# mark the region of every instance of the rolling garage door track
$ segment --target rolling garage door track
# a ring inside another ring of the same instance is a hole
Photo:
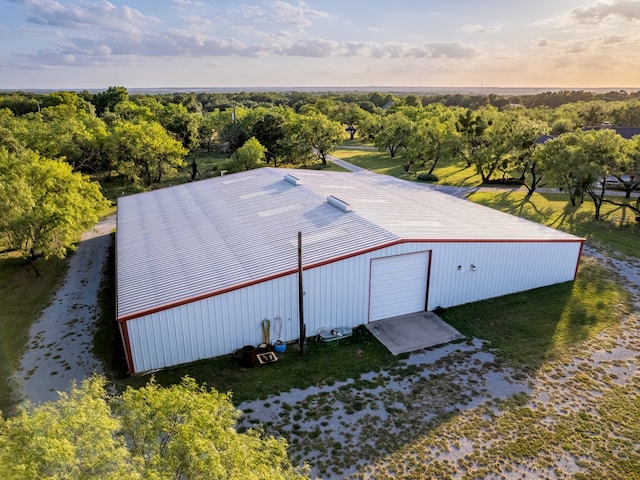
[[[368,330],[394,355],[410,352],[440,345],[464,338],[462,334],[446,323],[434,313],[424,311],[371,322],[367,326]]]

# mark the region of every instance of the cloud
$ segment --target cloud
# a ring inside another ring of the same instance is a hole
[[[294,41],[288,45],[279,47],[268,53],[274,53],[287,56],[316,57],[352,57],[375,58],[412,58],[416,59],[425,58],[440,58],[451,59],[470,58],[478,54],[473,48],[457,43],[431,43],[423,45],[396,43],[350,42],[338,42],[320,38]]]
[[[312,9],[304,2],[299,2],[297,6],[291,4],[280,0],[276,0],[273,4],[274,16],[277,21],[293,25],[300,28],[308,26],[312,24],[312,19],[330,19],[335,18],[331,14],[317,10]]]
[[[315,58],[339,57],[437,59],[452,59],[470,58],[477,55],[475,48],[459,42],[439,42],[424,44],[345,41],[337,41],[331,38],[311,37],[303,33],[302,29],[316,19],[331,19],[332,15],[310,8],[304,1],[294,4],[276,0],[267,11],[259,7],[241,6],[234,10],[235,14],[245,17],[277,20],[278,24],[293,25],[298,28],[285,28],[271,32],[260,31],[250,22],[246,22],[230,36],[226,37],[213,30],[217,24],[206,18],[190,15],[183,16],[176,27],[168,28],[156,18],[126,6],[116,6],[105,0],[100,0],[85,4],[63,4],[56,0],[24,0],[29,21],[48,31],[58,31],[57,39],[39,51],[23,53],[20,57],[24,66],[31,68],[36,65],[49,66],[105,66],[125,64],[148,57],[169,59],[180,57],[213,59],[228,57],[248,57],[269,56]],[[172,3],[179,6],[193,4],[192,0],[177,0]]]
[[[64,5],[55,0],[25,0],[21,3],[26,6],[26,20],[31,23],[61,28],[80,29],[109,28],[107,29],[134,34],[140,32],[142,27],[150,23],[158,23],[158,19],[153,16],[148,16],[133,8],[126,6],[118,7],[105,0],[101,0],[92,4],[82,5]]]
[[[550,44],[548,40],[544,39],[540,39],[537,44],[538,47],[546,47]]]
[[[624,43],[628,40],[626,36],[618,35],[608,35],[610,36],[606,36],[603,40],[603,44],[617,44]]]
[[[174,7],[180,9],[190,8],[194,7],[201,8],[205,6],[205,4],[203,1],[191,0],[172,0],[171,2]]]
[[[472,33],[492,33],[500,31],[500,27],[496,26],[486,26],[474,24],[475,25],[466,25],[461,29],[465,32]]]
[[[624,0],[616,0],[610,3],[598,2],[588,7],[579,7],[571,10],[569,14],[572,19],[579,24],[595,24],[600,23],[609,18],[618,18],[627,21],[640,21],[640,1]]]
[[[318,10],[312,9],[306,2],[300,2],[296,5],[281,0],[277,0],[272,3],[270,10],[266,10],[258,6],[252,6],[242,5],[238,9],[232,10],[232,13],[239,13],[243,18],[248,19],[256,18],[267,22],[291,25],[299,29],[303,29],[311,25],[315,19],[322,19],[327,20],[335,18],[332,14]]]

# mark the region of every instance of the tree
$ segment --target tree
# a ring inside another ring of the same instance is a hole
[[[610,129],[579,131],[562,135],[546,143],[537,154],[538,158],[542,161],[546,172],[558,186],[569,191],[574,206],[576,193],[587,193],[593,201],[595,208],[595,218],[600,219],[600,210],[605,198],[607,178],[622,169],[626,150],[627,141]]]
[[[95,171],[103,167],[102,161],[103,147],[107,134],[106,126],[102,120],[94,115],[72,105],[62,103],[56,106],[42,108],[40,112],[28,114],[20,118],[23,127],[18,135],[24,144],[41,155],[48,158],[63,158],[77,171]]]
[[[487,114],[492,116],[491,120],[487,121],[487,128],[484,134],[484,141],[478,155],[474,155],[473,160],[476,170],[481,176],[483,184],[498,182],[512,182],[513,178],[507,176],[512,171],[519,170],[519,176],[515,180],[520,183],[524,183],[525,177],[525,172],[529,165],[528,160],[536,138],[546,131],[547,125],[543,122],[530,119],[522,113],[517,111],[498,112],[494,109],[487,109]],[[497,173],[502,173],[502,179],[496,180],[492,177]]]
[[[387,150],[393,159],[400,149],[406,146],[411,133],[415,126],[413,122],[402,112],[398,111],[390,114],[384,115],[381,120],[381,127],[374,139],[374,143],[380,152]]]
[[[171,137],[159,123],[143,121],[134,122],[128,121],[118,121],[114,125],[107,141],[109,154],[112,162],[110,168],[125,176],[134,183],[142,181],[148,186],[153,182],[159,182],[165,174],[175,173],[178,167],[185,166],[183,158],[188,152],[178,141]]]
[[[233,164],[238,171],[242,169],[247,170],[257,168],[264,165],[264,162],[266,150],[255,137],[252,137],[244,143],[232,156]]]
[[[111,397],[105,392],[105,379],[96,376],[71,389],[70,393],[61,393],[58,401],[36,406],[28,404],[21,407],[15,417],[0,420],[0,463],[3,467],[3,478],[10,480],[27,478],[54,479],[72,478],[95,479],[179,479],[222,478],[235,480],[246,479],[306,479],[307,468],[294,467],[287,455],[286,440],[263,436],[253,430],[239,434],[234,427],[240,413],[234,408],[229,396],[197,385],[193,379],[186,377],[178,384],[162,389],[153,379],[139,390],[129,387],[120,395]]]
[[[105,111],[109,111],[113,112],[116,106],[120,103],[126,101],[129,97],[127,89],[121,86],[119,87],[110,86],[107,90],[99,93],[96,93],[91,100],[95,107],[97,115],[102,115]]]
[[[263,117],[256,122],[253,127],[253,136],[266,148],[265,157],[268,164],[272,160],[275,168],[279,158],[284,155],[284,148],[286,144],[285,139],[285,116],[278,111],[274,110]]]
[[[457,151],[465,160],[468,168],[472,165],[479,154],[479,152],[485,143],[484,135],[486,128],[491,125],[492,120],[483,118],[481,113],[475,114],[471,109],[467,109],[465,113],[458,116],[458,120],[456,124],[456,129],[460,136],[460,142]]]
[[[35,268],[34,262],[37,258],[55,256],[63,258],[84,231],[94,226],[98,219],[98,215],[108,207],[108,203],[101,194],[99,185],[80,173],[73,173],[71,166],[61,161],[46,159],[29,150],[10,154],[4,147],[0,147],[0,231],[11,248],[20,251],[23,258]]]
[[[328,118],[324,114],[318,113],[311,113],[304,115],[300,115],[300,120],[304,133],[304,137],[321,161],[323,165],[327,164],[327,157],[343,139],[343,130],[341,124]]]
[[[334,113],[335,120],[339,121],[346,126],[346,130],[349,134],[352,141],[355,135],[358,130],[358,126],[365,116],[366,112],[355,103],[349,103],[343,102],[339,104]]]
[[[440,104],[433,104],[423,109],[407,141],[407,145],[402,154],[402,158],[405,159],[404,170],[406,174],[414,163],[422,167],[429,165],[427,174],[432,175],[440,159],[453,153],[455,149],[457,137],[454,114],[450,109]]]
[[[621,164],[621,171],[613,174],[623,186],[625,191],[625,198],[630,199],[633,191],[640,188],[640,135],[635,135],[627,144],[627,154],[624,160]],[[640,202],[640,195],[637,200]]]

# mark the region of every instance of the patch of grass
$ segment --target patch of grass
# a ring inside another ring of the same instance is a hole
[[[635,257],[640,259],[640,243],[637,238],[640,233],[640,224],[635,221],[635,214],[627,208],[604,203],[601,210],[601,220],[594,220],[594,205],[588,198],[581,204],[574,207],[570,205],[568,195],[557,193],[535,193],[530,199],[526,199],[526,193],[520,190],[496,192],[477,192],[469,195],[468,199],[475,202],[583,237],[603,248]],[[617,196],[616,201],[623,200]]]
[[[33,322],[37,320],[42,310],[49,302],[66,273],[67,262],[56,258],[37,260],[37,266],[40,276],[36,276],[35,272],[16,253],[5,253],[0,256],[0,297],[2,305],[0,309],[0,411],[11,414],[17,401],[15,389],[11,381],[12,374],[19,365],[20,357],[28,341],[29,330]]]
[[[333,155],[348,162],[363,168],[373,171],[377,173],[389,175],[400,178],[411,179],[413,175],[404,174],[402,165],[403,163],[399,157],[391,158],[388,153],[382,153],[377,151],[373,151],[349,149],[337,149]]]
[[[333,155],[361,167],[375,172],[413,181],[417,181],[417,175],[428,171],[414,165],[409,173],[404,173],[403,162],[401,154],[393,158],[386,152],[338,148]],[[467,167],[465,162],[451,158],[452,159],[442,159],[438,164],[433,173],[439,179],[438,184],[460,186],[478,186],[481,182],[480,176],[476,174],[473,167]]]
[[[98,301],[100,314],[96,322],[96,328],[93,339],[92,353],[102,362],[106,375],[112,379],[121,379],[127,376],[127,367],[122,343],[116,320],[116,307],[115,302],[116,292],[114,234],[110,234],[112,239],[104,268],[102,282],[98,294]]]
[[[537,367],[544,361],[557,357],[579,343],[593,337],[602,330],[619,324],[630,308],[630,294],[618,283],[609,278],[608,271],[583,257],[575,282],[569,282],[451,308],[442,315],[443,319],[466,336],[489,340],[498,353],[518,363]]]
[[[297,388],[301,389],[325,384],[329,381],[341,381],[357,377],[363,373],[377,370],[398,364],[399,360],[407,356],[394,357],[365,327],[354,328],[353,336],[343,340],[337,348],[311,338],[305,346],[304,356],[300,355],[295,345],[290,345],[277,362],[249,369],[242,368],[231,355],[214,358],[158,372],[154,376],[160,385],[170,385],[180,381],[182,377],[188,374],[199,382],[223,392],[232,392],[234,404],[261,398],[266,399],[269,395]],[[149,376],[123,378],[117,383],[122,386],[130,385],[140,386],[148,382]],[[283,404],[282,409],[287,410]]]

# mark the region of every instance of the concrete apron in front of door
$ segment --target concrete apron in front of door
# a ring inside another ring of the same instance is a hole
[[[440,345],[464,338],[462,334],[446,323],[434,313],[424,311],[370,322],[367,326],[368,330],[394,355],[410,352]]]

